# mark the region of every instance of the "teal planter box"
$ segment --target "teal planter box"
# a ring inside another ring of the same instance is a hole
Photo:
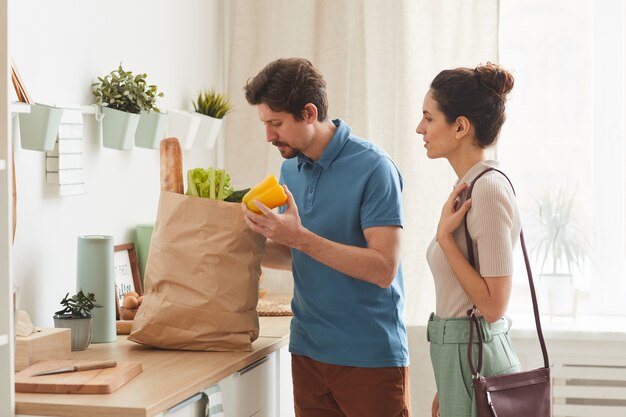
[[[137,128],[135,136],[135,146],[150,149],[158,149],[160,145],[160,141],[164,138],[168,122],[168,114],[152,111],[148,112],[142,112]]]
[[[32,104],[30,107],[30,113],[21,113],[19,116],[20,136],[21,146],[24,149],[40,151],[53,151],[63,111],[61,108],[40,104]]]
[[[129,113],[102,106],[103,117],[102,121],[103,137],[103,146],[107,148],[121,150],[128,150],[132,149],[137,128],[140,118],[140,114]]]

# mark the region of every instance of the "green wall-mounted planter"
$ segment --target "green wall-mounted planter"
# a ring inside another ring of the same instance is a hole
[[[135,136],[135,146],[150,149],[159,149],[160,141],[164,138],[167,127],[168,119],[168,114],[154,111],[142,112],[137,128]]]
[[[137,114],[125,112],[103,106],[102,111],[104,117],[102,118],[103,140],[103,146],[107,148],[121,150],[128,150],[132,149],[138,124],[140,119],[140,114]]]
[[[36,103],[30,106],[30,113],[19,113],[20,139],[21,147],[24,149],[40,151],[51,151],[53,150],[63,112],[64,109]]]
[[[192,146],[196,148],[212,149],[214,146],[222,125],[223,119],[214,118],[200,113],[195,113],[198,114],[201,120],[197,133]]]

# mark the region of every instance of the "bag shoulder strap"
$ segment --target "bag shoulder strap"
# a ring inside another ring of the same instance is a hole
[[[483,353],[483,343],[481,327],[476,312],[477,308],[474,304],[472,309],[468,311],[470,326],[470,333],[467,354],[470,368],[475,379],[478,377],[482,367]],[[549,359],[541,325],[537,300],[532,274],[528,253],[526,247],[523,231],[520,230],[520,242],[524,258],[529,283],[535,321],[536,329],[541,347],[545,368],[549,368]],[[468,254],[468,260],[473,267],[477,270],[476,265],[472,240],[467,225],[467,212],[464,223]],[[471,183],[467,192],[467,199],[471,198],[473,188],[478,179],[488,172],[495,171],[504,176],[510,184],[515,196],[515,190],[509,178],[501,171],[495,168],[488,168],[481,172]],[[475,369],[472,356],[472,350],[474,327],[478,330],[476,332],[478,339],[478,363]]]

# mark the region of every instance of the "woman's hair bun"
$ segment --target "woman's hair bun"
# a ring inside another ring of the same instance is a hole
[[[488,63],[480,65],[475,68],[475,71],[481,82],[484,86],[492,90],[501,97],[505,98],[507,94],[511,91],[514,85],[514,77],[509,71],[497,65],[490,62],[486,62]]]

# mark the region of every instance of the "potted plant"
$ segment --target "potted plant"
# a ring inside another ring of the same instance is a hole
[[[97,103],[101,105],[104,116],[103,121],[103,145],[108,148],[124,150],[131,149],[142,112],[147,113],[145,120],[153,119],[157,120],[158,130],[163,134],[165,126],[164,122],[159,120],[162,116],[156,105],[157,98],[163,96],[163,92],[157,92],[156,85],[148,85],[146,80],[147,74],[133,75],[133,71],[125,71],[120,63],[117,69],[102,77],[98,77],[98,82],[92,84],[93,89],[92,93],[97,97]],[[142,132],[151,130],[147,127],[141,129],[140,138],[144,137]],[[144,144],[143,138],[139,143]]]
[[[227,96],[219,93],[212,89],[201,91],[198,95],[197,99],[193,102],[195,112],[201,115],[201,119],[199,128],[193,143],[193,147],[205,148],[209,149],[213,148],[218,134],[221,127],[224,116],[232,110],[232,107]]]
[[[540,277],[539,285],[545,299],[548,303],[550,315],[574,315],[576,307],[576,291],[574,287],[573,277],[575,273],[582,271],[589,254],[589,237],[577,214],[575,194],[564,187],[544,193],[536,200],[536,210],[534,214],[534,223],[531,236],[531,250],[539,264]]]
[[[91,342],[93,323],[93,313],[91,313],[92,309],[103,307],[99,304],[97,304],[94,293],[88,293],[86,296],[81,289],[76,294],[71,296],[67,293],[60,303],[64,307],[55,313],[53,317],[56,328],[71,328],[71,347],[72,351],[76,351],[85,350]]]

